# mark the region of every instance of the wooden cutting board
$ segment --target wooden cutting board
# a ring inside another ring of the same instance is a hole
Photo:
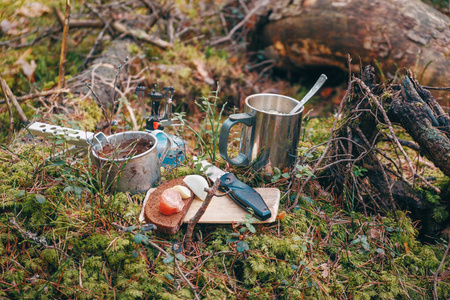
[[[225,224],[230,224],[236,222],[241,222],[245,220],[245,216],[249,213],[235,203],[228,195],[223,197],[213,197],[209,205],[204,214],[198,223]],[[254,188],[262,197],[271,211],[271,218],[264,221],[260,221],[260,223],[271,223],[275,221],[278,213],[280,198],[280,190],[276,188]],[[203,203],[204,202],[195,197],[185,217],[183,222],[187,223],[195,214]],[[144,220],[142,211],[140,219],[142,221]],[[152,189],[147,193],[150,193],[156,189]],[[144,200],[143,206],[144,208],[146,204]]]
[[[209,205],[204,214],[198,223],[213,223],[224,224],[243,221],[248,213],[231,199],[228,195],[223,197],[213,197]],[[270,223],[275,221],[278,211],[280,200],[280,191],[276,188],[254,188],[260,194],[272,213],[272,217],[260,223]],[[203,202],[196,197],[192,203],[191,206],[184,219],[185,224],[191,219],[199,209]]]

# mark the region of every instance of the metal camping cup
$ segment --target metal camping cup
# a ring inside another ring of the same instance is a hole
[[[94,145],[91,153],[93,157],[93,161],[102,169],[102,180],[105,185],[109,187],[113,187],[120,192],[124,192],[128,191],[132,194],[146,192],[158,182],[161,180],[161,166],[163,161],[172,145],[169,137],[165,148],[162,153],[160,158],[158,158],[157,146],[158,140],[155,135],[160,132],[127,131],[108,136],[105,141],[102,141],[102,145]],[[108,155],[102,155],[108,145],[113,149],[123,146],[125,148],[129,147],[128,151],[139,145],[145,151],[141,152],[137,151],[137,154],[129,157],[120,149],[113,151]],[[114,186],[114,180],[117,180]]]
[[[245,99],[244,113],[230,115],[228,119],[223,123],[220,134],[219,143],[219,151],[222,158],[233,165],[242,166],[252,165],[257,170],[262,170],[266,173],[273,173],[273,167],[277,167],[281,170],[292,165],[295,159],[299,138],[302,117],[303,107],[298,111],[292,114],[290,112],[300,101],[281,95],[264,93],[252,95]],[[229,158],[228,153],[228,138],[232,127],[240,122],[244,124],[241,134],[239,154],[234,158]]]

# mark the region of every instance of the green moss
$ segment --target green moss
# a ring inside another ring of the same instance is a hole
[[[79,249],[82,253],[87,254],[91,253],[94,254],[101,254],[107,248],[111,241],[111,239],[104,235],[95,233],[93,234],[80,242]]]
[[[73,157],[69,156],[60,163],[54,164],[44,159],[58,150],[55,143],[48,147],[40,146],[38,141],[25,142],[19,137],[9,150],[2,147],[0,153],[0,246],[2,273],[0,285],[0,298],[81,299],[193,299],[194,294],[173,263],[164,263],[164,255],[150,245],[136,244],[131,233],[124,233],[114,227],[113,222],[124,226],[139,225],[138,218],[144,195],[110,194],[100,189],[93,170],[88,170],[87,156],[78,156],[76,164],[71,164]],[[271,224],[259,225],[253,222],[256,232],[251,232],[242,224],[225,225],[197,224],[194,230],[195,248],[193,252],[182,252],[187,261],[178,261],[184,273],[198,289],[201,298],[218,299],[339,299],[407,299],[432,298],[432,283],[428,278],[436,271],[443,254],[443,243],[425,245],[419,240],[416,228],[406,212],[399,211],[397,216],[369,216],[351,211],[344,213],[336,207],[333,196],[311,186],[312,193],[302,195],[298,207],[291,211],[287,210],[295,194],[289,192],[282,198],[279,211],[286,215]],[[231,54],[218,48],[204,47],[202,39],[194,43],[175,43],[174,48],[163,51],[150,45],[143,52],[158,66],[145,76],[163,86],[175,86],[178,110],[187,108],[200,95],[210,95],[211,87],[198,76],[198,65],[203,64],[213,79],[244,87],[243,93],[248,92],[247,72],[239,72],[229,59]],[[41,42],[26,59],[37,63],[34,86],[21,74],[5,77],[12,90],[28,92],[31,88],[53,87],[57,81],[59,50],[59,46]],[[298,153],[308,155],[307,162],[318,158],[325,148],[325,144],[308,153],[312,147],[328,140],[333,118],[312,118],[304,117]],[[55,124],[92,131],[104,115],[94,101],[80,99],[68,94],[68,101],[76,107],[78,121],[70,120],[65,114],[53,115]],[[450,198],[450,181],[439,182],[442,193],[438,195],[425,189],[421,190],[425,199],[426,215],[433,219],[435,231],[449,222],[448,205],[442,200]],[[67,79],[74,74],[96,38],[96,34],[86,36],[76,48],[72,47],[68,52]],[[145,233],[151,240],[170,253],[172,243],[183,241],[187,226],[183,225],[176,235]],[[0,58],[0,73],[8,69],[26,49],[12,50]],[[13,215],[23,231],[45,238],[49,246],[56,246],[62,250],[48,248],[29,239],[9,222]],[[191,34],[223,35],[223,26],[214,29],[214,21],[207,20]],[[164,170],[163,180],[197,172],[193,167]],[[184,1],[175,1],[175,7],[185,15],[197,16],[200,12]],[[260,186],[262,181],[253,173],[244,170],[237,175],[245,181]],[[306,93],[304,87],[293,84],[285,91],[299,100]],[[438,298],[449,298],[450,288],[446,282],[437,282]],[[25,1],[9,2],[4,12],[8,18]],[[248,244],[249,250],[241,252],[229,237],[236,237]],[[0,115],[0,128],[6,134],[9,118],[7,112]],[[275,185],[283,194],[300,182],[294,184]],[[142,52],[136,45],[129,49],[133,55]],[[400,138],[409,138],[405,132],[396,127]],[[218,4],[208,2],[212,11],[219,11]],[[32,116],[34,109],[24,105],[27,115]],[[44,197],[46,203],[38,203],[36,195]],[[30,280],[36,274],[40,275],[40,280]],[[393,95],[385,93],[382,97],[386,100]],[[33,23],[48,22],[50,17]],[[38,35],[33,33],[27,39],[32,40]],[[222,160],[221,168],[230,169]],[[221,101],[229,99],[228,95],[222,95]],[[138,14],[148,10],[141,6]],[[133,104],[134,96],[127,100]],[[441,173],[432,176],[443,178]],[[0,40],[10,38],[5,35]]]
[[[71,128],[77,128],[87,131],[95,131],[95,125],[99,123],[103,116],[101,109],[96,103],[95,101],[89,98],[85,98],[87,99],[77,101],[77,104],[83,112],[83,117],[77,124],[71,123],[69,124]]]

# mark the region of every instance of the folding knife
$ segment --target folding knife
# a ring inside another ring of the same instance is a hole
[[[259,219],[263,221],[269,219],[271,216],[271,212],[267,205],[259,193],[251,187],[238,179],[234,174],[221,170],[205,160],[198,161],[201,163],[204,174],[214,181],[218,178],[220,178],[220,182],[219,189],[225,192],[229,192],[229,196],[239,205],[246,210],[253,213]]]

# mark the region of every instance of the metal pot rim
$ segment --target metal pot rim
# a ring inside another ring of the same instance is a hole
[[[153,140],[154,144],[151,148],[144,152],[134,156],[125,158],[116,159],[112,159],[101,157],[97,155],[97,151],[93,148],[92,151],[91,151],[95,158],[100,160],[103,161],[113,161],[120,162],[127,161],[139,158],[155,150],[157,146],[157,138],[152,134],[148,132],[144,131],[124,131],[126,132],[122,132],[111,135],[107,137],[108,141],[111,138],[127,134],[135,134],[149,136]]]
[[[301,101],[299,101],[291,97],[279,94],[267,93],[260,93],[258,94],[253,94],[247,97],[246,96],[245,102],[251,109],[259,112],[271,115],[280,116],[293,116],[298,115],[302,113],[304,109],[303,105],[300,110],[299,110],[295,113],[292,114],[288,113],[272,113],[256,108],[248,103],[253,98],[263,96],[271,96],[278,97],[290,100],[294,102],[295,102],[294,107]]]

